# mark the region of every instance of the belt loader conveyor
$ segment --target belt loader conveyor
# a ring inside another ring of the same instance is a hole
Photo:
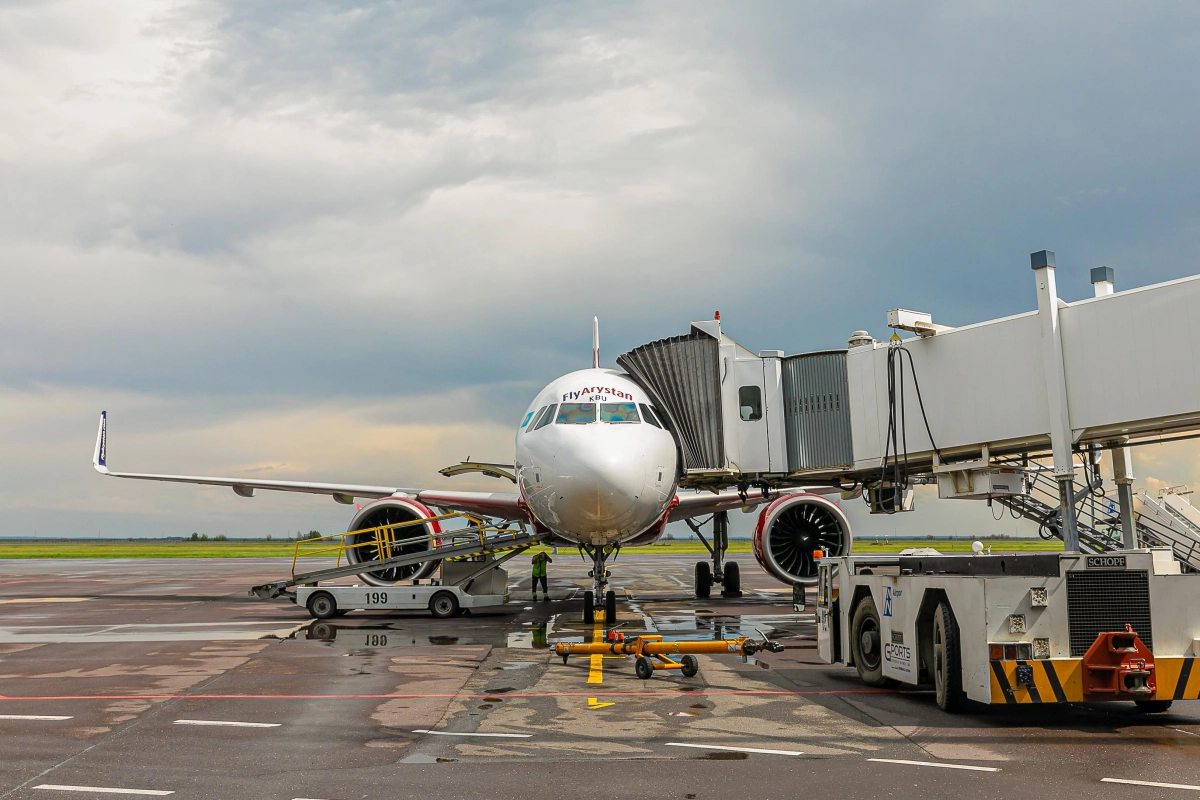
[[[1143,711],[1163,711],[1175,700],[1200,698],[1200,674],[1192,668],[1200,643],[1200,574],[1182,572],[1169,547],[1093,555],[1074,553],[995,555],[902,554],[898,556],[828,558],[819,560],[817,603],[818,653],[824,662],[852,665],[867,685],[933,684],[939,706],[948,711],[961,710],[967,701],[996,704],[1134,701]]]

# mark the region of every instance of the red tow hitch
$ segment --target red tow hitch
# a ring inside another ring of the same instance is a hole
[[[1153,655],[1127,623],[1125,632],[1101,633],[1082,658],[1084,700],[1139,700],[1152,698],[1156,691]]]

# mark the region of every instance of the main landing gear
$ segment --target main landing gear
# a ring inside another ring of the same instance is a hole
[[[592,558],[593,568],[588,575],[593,579],[592,589],[584,592],[583,620],[585,624],[594,624],[598,598],[602,600],[604,621],[605,626],[616,625],[616,596],[614,591],[608,589],[608,571],[605,564],[608,557],[615,554],[619,549],[619,545],[596,546],[592,545],[582,545],[580,550]]]
[[[712,518],[712,544],[705,538],[698,525],[687,519],[687,524],[699,538],[711,555],[711,563],[706,561],[697,562],[695,566],[694,588],[696,597],[701,599],[709,597],[714,583],[722,585],[722,596],[727,597],[740,597],[740,565],[736,562],[723,563],[728,547],[728,511],[715,512]]]

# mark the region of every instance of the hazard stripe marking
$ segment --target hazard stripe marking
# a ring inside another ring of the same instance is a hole
[[[1182,700],[1186,691],[1188,680],[1190,676],[1194,658],[1184,658],[1181,670],[1174,692],[1173,699],[1178,700]]]
[[[1038,662],[1043,665],[1047,679],[1053,691],[1057,703],[1063,703],[1067,702],[1065,694],[1053,662],[1051,661]]]
[[[1005,699],[1005,704],[1015,704],[1016,700],[1014,696],[1004,671],[1003,664],[999,661],[993,660],[990,662],[992,669],[993,675]]]

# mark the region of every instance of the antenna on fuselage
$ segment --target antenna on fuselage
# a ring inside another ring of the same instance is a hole
[[[599,344],[598,317],[593,317],[593,342],[592,365],[593,368],[600,368]]]

